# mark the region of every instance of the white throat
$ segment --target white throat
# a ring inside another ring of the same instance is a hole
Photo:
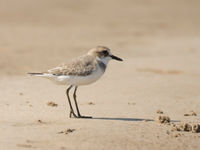
[[[110,57],[106,57],[102,58],[97,57],[97,60],[101,61],[101,62],[107,66],[108,62],[112,59]]]

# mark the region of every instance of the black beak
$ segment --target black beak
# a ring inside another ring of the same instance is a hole
[[[116,56],[112,55],[110,55],[111,58],[119,61],[124,61],[122,59]]]

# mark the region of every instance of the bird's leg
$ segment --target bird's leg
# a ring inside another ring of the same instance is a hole
[[[76,119],[77,117],[75,113],[74,113],[72,105],[70,99],[69,93],[70,89],[74,86],[72,84],[66,91],[66,93],[68,100],[70,108],[70,112],[69,116],[71,119],[72,114]]]
[[[76,98],[76,93],[78,86],[76,86],[74,92],[73,96],[75,103],[75,105],[77,110],[78,118],[93,118],[90,116],[81,116],[81,115],[79,111],[78,104]]]
[[[76,99],[76,93],[78,86],[75,86],[75,90],[74,91],[73,96],[75,103],[76,108],[78,116],[79,118],[81,116],[79,110],[78,105]]]

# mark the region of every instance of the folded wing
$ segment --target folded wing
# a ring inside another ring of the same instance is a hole
[[[81,76],[85,76],[90,75],[94,70],[95,72],[96,68],[97,62],[96,62],[94,57],[93,56],[85,55],[80,57],[79,57],[71,61],[72,62],[62,64],[55,68],[48,70],[47,73],[50,73],[57,76],[66,75]]]

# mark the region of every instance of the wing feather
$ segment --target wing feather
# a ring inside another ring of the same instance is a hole
[[[92,72],[96,70],[96,68],[97,62],[96,62],[94,57],[89,55],[86,55],[79,57],[71,61],[72,62],[62,64],[52,69],[48,70],[48,73],[50,73],[54,75],[60,76],[61,75],[66,75],[83,76],[90,75]]]

